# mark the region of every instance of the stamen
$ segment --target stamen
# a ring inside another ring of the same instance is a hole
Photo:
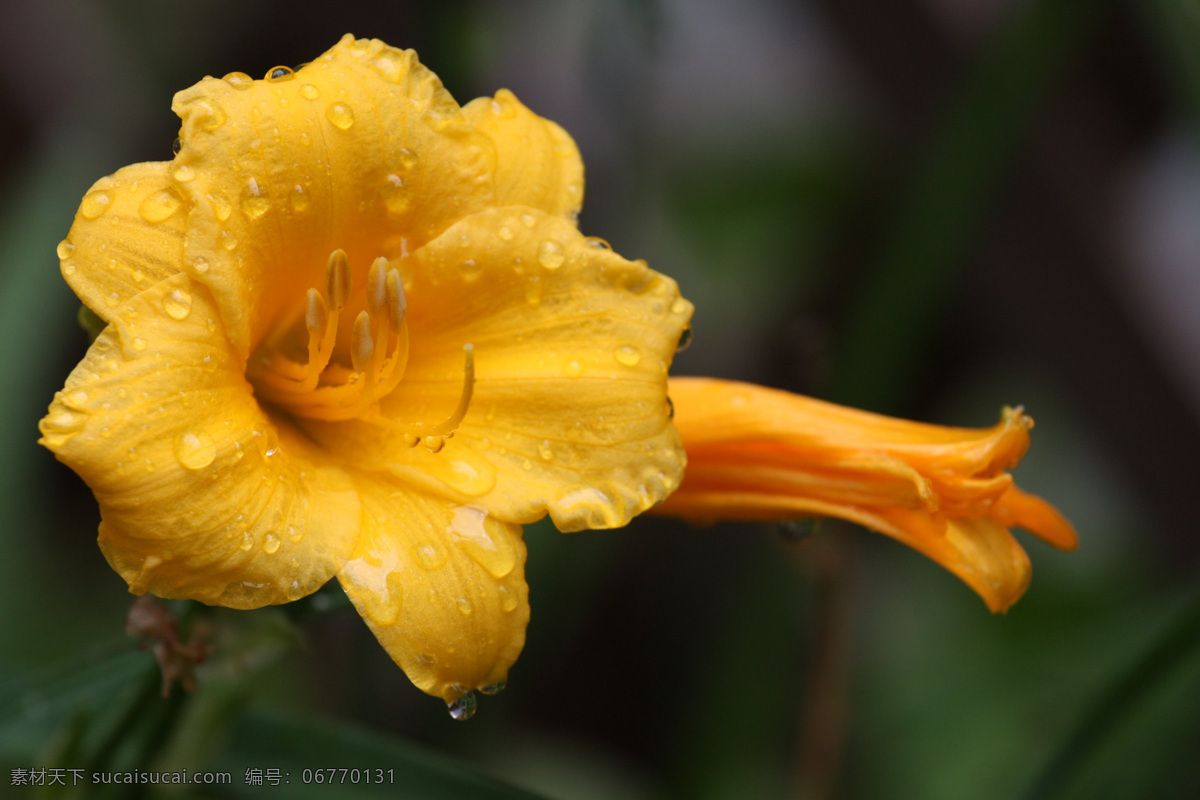
[[[387,300],[386,277],[389,270],[389,261],[383,257],[378,257],[372,264],[368,272],[367,285],[367,296],[368,308],[373,317],[379,317],[384,309]]]
[[[424,435],[437,435],[448,436],[453,434],[455,430],[461,423],[467,412],[472,398],[475,379],[474,348],[473,344],[466,344],[463,348],[465,355],[463,389],[456,410],[444,421],[431,427],[420,426]]]
[[[306,297],[306,312],[305,317],[306,327],[310,333],[322,333],[328,324],[329,308],[323,296],[314,288],[309,288]],[[312,360],[310,352],[310,361]]]
[[[371,319],[368,311],[362,311],[357,316],[353,326],[351,355],[353,368],[356,372],[365,373],[371,365],[371,359],[376,349],[370,332]],[[372,388],[369,375],[365,388],[369,394]]]
[[[395,269],[390,269],[386,275],[386,298],[392,326],[397,328],[405,318],[407,309],[407,302],[404,287],[399,272]]]
[[[327,293],[334,308],[339,310],[347,303],[352,287],[352,278],[348,258],[344,250],[339,248],[333,251],[328,260],[326,274]]]

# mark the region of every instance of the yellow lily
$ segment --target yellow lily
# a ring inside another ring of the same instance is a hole
[[[704,521],[720,519],[785,520],[815,516],[841,517],[890,536],[929,556],[972,587],[995,613],[1006,610],[1026,591],[1032,573],[1028,556],[1007,528],[1019,525],[1059,549],[1072,550],[1078,541],[1073,527],[1050,504],[1017,488],[1009,472],[1026,452],[1033,421],[1018,409],[1005,408],[999,425],[980,430],[943,427],[890,418],[751,384],[700,378],[672,378],[670,384],[676,423],[689,457],[684,483],[653,512]]]
[[[460,107],[412,52],[349,36],[302,69],[274,68],[263,81],[238,73],[204,80],[174,97],[182,128],[174,161],[127,166],[90,188],[58,253],[64,278],[106,325],[41,421],[42,443],[88,482],[100,505],[99,547],[133,592],[246,608],[296,600],[336,576],[383,646],[417,686],[468,715],[473,690],[501,686],[523,645],[529,615],[521,525],[548,514],[561,530],[618,527],[667,496],[679,483],[685,458],[666,401],[666,369],[693,310],[673,281],[579,233],[575,221],[583,193],[583,167],[571,137],[503,91]]]

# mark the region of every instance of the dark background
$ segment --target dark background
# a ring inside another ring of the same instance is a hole
[[[1200,660],[1193,650],[1200,477],[1200,5],[1194,0],[657,0],[383,3],[0,0],[0,701],[0,767],[64,764],[101,714],[59,687],[90,687],[74,670],[131,650],[121,633],[130,596],[95,547],[96,505],[83,483],[36,444],[36,422],[87,345],[53,252],[89,184],[129,162],[169,159],[178,127],[170,96],[202,77],[311,61],[347,31],[415,49],[460,102],[505,87],[576,137],[588,172],[581,230],[675,278],[696,306],[694,342],[673,371],[754,381],[928,422],[990,426],[1004,404],[1023,404],[1039,424],[1017,480],[1055,503],[1080,529],[1080,551],[1063,555],[1025,537],[1035,569],[1031,591],[1009,614],[995,617],[948,572],[881,536],[829,523],[799,547],[768,525],[702,527],[646,518],[623,530],[560,535],[544,523],[527,528],[533,623],[507,690],[462,726],[406,681],[351,610],[219,614],[215,623],[233,643],[207,667],[201,692],[174,711],[146,755],[159,768],[205,769],[246,732],[246,714],[285,712],[324,730],[348,725],[415,744],[552,797],[1013,797],[1037,784],[1069,797],[1194,797],[1200,789]]]

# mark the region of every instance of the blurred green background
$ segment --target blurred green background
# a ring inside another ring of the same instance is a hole
[[[233,785],[173,790],[105,786],[107,796],[701,798],[1193,798],[1200,793],[1200,627],[1196,501],[1200,486],[1200,9],[1196,0],[515,0],[508,2],[5,0],[0,9],[0,640],[0,796],[80,796],[82,788],[12,788],[12,770],[40,767],[233,770]],[[170,96],[204,76],[308,62],[348,31],[416,50],[461,102],[505,87],[576,137],[588,171],[582,230],[676,278],[695,305],[695,341],[673,372],[745,379],[929,422],[990,426],[1003,404],[1023,404],[1038,422],[1032,449],[1016,475],[1023,486],[1052,500],[1080,529],[1080,551],[1063,555],[1024,537],[1035,567],[1032,589],[1008,615],[995,617],[953,576],[886,538],[827,522],[802,546],[768,525],[703,527],[643,518],[624,530],[560,535],[544,523],[527,528],[533,622],[507,689],[462,725],[410,684],[335,590],[290,609],[212,614],[174,607],[219,633],[198,693],[159,700],[152,659],[121,632],[131,597],[94,545],[98,511],[84,484],[36,444],[36,422],[88,344],[53,253],[90,183],[130,162],[169,159],[177,127]],[[353,766],[396,769],[396,786],[297,786],[302,768]],[[290,787],[245,786],[246,767],[292,771]]]

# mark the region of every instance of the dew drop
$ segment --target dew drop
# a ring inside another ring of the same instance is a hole
[[[75,390],[70,392],[67,396],[68,401],[75,406],[81,406],[86,403],[89,398],[86,392],[82,390]]]
[[[198,273],[202,274],[207,272],[209,268],[209,263],[205,257],[201,256],[195,256],[192,260],[193,269]]]
[[[400,163],[404,170],[409,170],[413,168],[419,160],[417,154],[407,147],[402,147],[397,153]]]
[[[507,586],[502,585],[498,588],[501,599],[501,604],[502,608],[506,613],[510,613],[516,609],[519,604],[519,599],[516,593]]]
[[[140,269],[136,269],[132,274],[134,281],[140,283],[145,281],[146,277],[145,273]]]
[[[502,240],[508,241],[513,239],[514,234],[511,228],[507,226],[501,226],[498,231],[498,234]]]
[[[532,214],[528,213],[523,213],[520,218],[523,225],[527,228],[532,228],[536,222],[536,218]]]
[[[299,93],[304,99],[313,100],[317,99],[320,95],[318,88],[312,84],[306,83],[299,88]]]
[[[456,602],[456,606],[461,614],[464,616],[472,616],[474,609],[470,601],[465,598],[459,598]]]
[[[568,361],[564,366],[564,372],[568,377],[577,378],[583,374],[584,368],[577,360]]]
[[[585,237],[585,242],[588,246],[593,248],[612,251],[611,245],[605,240],[599,237]]]
[[[676,350],[677,353],[686,350],[691,345],[693,337],[692,328],[689,326],[682,331]]]
[[[182,138],[176,137],[172,144],[172,151],[174,155],[178,155],[181,151],[182,147]]]
[[[681,315],[686,313],[689,306],[688,302],[681,298],[677,298],[672,304],[671,311],[676,314]]]
[[[191,167],[185,164],[181,164],[175,168],[173,174],[176,180],[182,182],[187,182],[192,181],[195,177],[195,172]]]
[[[175,455],[180,464],[189,470],[198,470],[209,466],[215,459],[217,451],[216,446],[209,435],[201,431],[185,431],[177,436],[174,445]]]
[[[544,240],[539,247],[538,259],[542,266],[549,270],[555,270],[562,266],[565,260],[565,253],[563,247],[559,242],[552,240]]]
[[[421,443],[421,437],[415,434],[409,433],[404,433],[401,437],[402,441],[406,446],[411,448],[416,446]]]
[[[457,721],[464,721],[469,719],[474,716],[477,710],[477,698],[473,692],[468,692],[447,706],[451,718]]]
[[[236,248],[238,241],[236,236],[232,231],[226,230],[220,234],[220,241],[222,248],[227,251],[231,251]]]
[[[217,192],[207,196],[213,209],[214,214],[219,221],[226,221],[232,213],[233,205],[223,193]]]
[[[641,354],[639,349],[632,345],[627,344],[617,348],[614,352],[614,356],[619,363],[628,366],[635,366],[641,361]]]
[[[474,259],[466,259],[459,263],[459,272],[463,279],[469,282],[473,281],[478,278],[482,271],[482,266]]]
[[[533,466],[532,462],[528,459],[523,459],[522,466],[524,470],[528,471],[532,470]]]
[[[135,337],[130,344],[135,351],[141,352],[145,350],[147,346],[147,343],[145,339],[140,337]]]
[[[235,89],[243,91],[251,89],[253,85],[254,81],[248,74],[241,72],[231,72],[224,76],[223,80]]]
[[[239,549],[244,552],[247,552],[251,550],[253,546],[253,538],[249,532],[243,532],[242,540],[239,545]]]
[[[294,70],[287,66],[277,66],[266,73],[265,79],[270,82],[280,82],[294,79],[295,75]]]
[[[289,201],[292,208],[295,212],[303,212],[309,207],[310,201],[309,195],[301,185],[295,185],[292,189],[289,195]]]
[[[673,402],[669,396],[666,399],[667,410],[668,414],[668,418],[673,420],[675,415],[675,408]]]
[[[411,199],[411,193],[408,186],[400,176],[393,174],[389,174],[385,177],[382,189],[382,195],[386,206],[391,213],[397,214],[402,213],[408,209]]]
[[[541,458],[545,461],[549,461],[553,460],[553,452],[548,440],[543,440],[538,446],[538,451]]]
[[[506,688],[506,681],[502,680],[487,686],[478,689],[481,694],[490,696],[498,694]]]
[[[273,533],[268,533],[265,537],[262,549],[266,554],[274,554],[280,549],[281,541],[277,535]]]
[[[348,105],[341,103],[333,103],[326,108],[326,115],[330,122],[337,128],[344,131],[352,127],[354,123],[354,116],[352,110]]]
[[[440,452],[444,448],[446,440],[445,436],[426,436],[423,440],[425,446],[428,451],[435,454]]]
[[[64,260],[70,257],[76,247],[72,243],[65,239],[58,243],[56,250],[57,255],[60,260]]]
[[[171,217],[181,206],[181,198],[171,187],[145,197],[139,208],[139,214],[147,222],[154,224],[160,223]]]
[[[427,570],[433,570],[443,565],[447,559],[447,553],[445,549],[434,543],[424,542],[411,546],[411,553],[419,566]]]
[[[81,202],[79,213],[86,219],[95,219],[101,216],[111,207],[112,197],[110,193],[106,191],[100,190],[91,192],[85,195]]]
[[[816,533],[818,522],[816,518],[804,518],[800,519],[786,520],[780,522],[777,529],[779,536],[786,541],[794,543],[800,543],[810,538]]]
[[[270,200],[255,177],[250,177],[241,195],[241,207],[244,214],[250,219],[257,219],[267,212],[271,205]]]
[[[106,305],[111,308],[116,306],[120,300],[120,295],[116,292],[110,292],[108,296],[106,296],[105,301]]]
[[[300,542],[303,537],[303,532],[294,526],[290,525],[286,529],[286,534],[289,540],[294,543]]]
[[[63,272],[67,275],[71,275],[75,273],[76,269],[76,265],[72,262],[67,263],[63,264]]]
[[[392,83],[400,83],[406,73],[404,57],[402,53],[386,48],[367,64],[382,76],[386,80]]]
[[[162,302],[164,309],[169,316],[177,320],[183,320],[189,315],[192,303],[192,298],[189,293],[181,289],[174,289],[164,297]]]

